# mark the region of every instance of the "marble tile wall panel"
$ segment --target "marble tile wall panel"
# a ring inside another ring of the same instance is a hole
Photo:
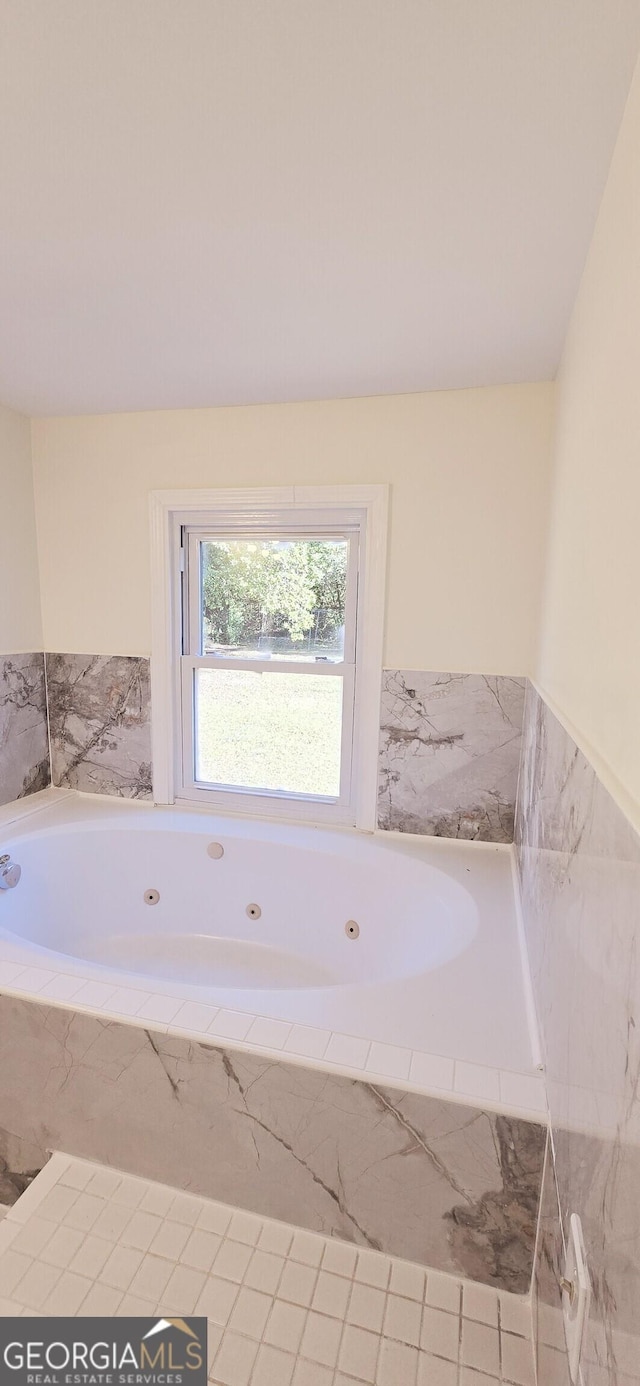
[[[5,804],[47,787],[50,782],[49,751],[45,683],[44,656],[41,652],[0,656],[0,804]]]
[[[61,1149],[258,1212],[517,1292],[529,1290],[546,1129],[515,1118],[189,1040],[5,995],[0,997],[0,1148],[6,1187],[16,1187],[44,1163],[46,1149]]]
[[[597,777],[596,772],[536,691],[527,691],[521,784],[516,825],[516,839],[526,934],[546,1063],[560,1215],[566,1233],[571,1212],[581,1215],[591,1271],[593,1297],[583,1372],[585,1386],[624,1386],[640,1380],[640,922],[640,838]],[[543,1244],[548,1262],[559,1266],[562,1253],[561,1219],[551,1217]]]
[[[521,740],[525,679],[513,677],[386,670],[383,675],[378,788],[378,825],[383,829],[495,842],[512,842]]]
[[[46,654],[46,663],[50,726],[53,782],[56,786],[129,798],[148,799],[152,791],[149,660],[137,657],[60,654]]]
[[[541,1386],[571,1386],[565,1342],[561,1293],[559,1281],[563,1273],[562,1242],[559,1232],[559,1207],[552,1148],[548,1145],[542,1191],[532,1301],[534,1336],[538,1381]]]

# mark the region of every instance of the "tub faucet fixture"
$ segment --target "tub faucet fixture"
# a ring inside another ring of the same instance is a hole
[[[21,867],[16,863],[11,861],[9,853],[0,855],[0,890],[7,890],[16,887],[21,877]]]

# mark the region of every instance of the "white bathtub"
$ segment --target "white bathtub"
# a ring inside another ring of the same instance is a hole
[[[0,847],[20,863],[23,875],[16,889],[0,893],[0,986],[6,990],[174,1030],[320,1063],[485,1100],[491,1105],[536,1109],[540,1087],[535,1071],[513,891],[509,848],[269,824],[50,791],[13,823],[7,810],[0,817]],[[521,1078],[519,1101],[506,1101],[509,1075]],[[146,903],[148,892],[158,892],[157,903]]]

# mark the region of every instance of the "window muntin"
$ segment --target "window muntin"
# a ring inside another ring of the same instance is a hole
[[[301,532],[282,521],[257,532],[215,531],[198,526],[183,526],[183,626],[181,684],[183,728],[182,747],[182,792],[188,797],[209,792],[309,800],[346,807],[351,799],[353,721],[355,692],[359,533],[357,524],[332,531],[325,526]]]

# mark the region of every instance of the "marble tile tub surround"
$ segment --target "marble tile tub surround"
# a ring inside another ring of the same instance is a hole
[[[51,741],[53,784],[84,791],[140,799],[151,798],[152,793],[149,659],[141,657],[64,654],[46,654],[46,671]]]
[[[44,1164],[47,1149],[59,1148],[273,1217],[517,1293],[529,1291],[546,1132],[543,1126],[405,1091],[293,1065],[66,1010],[5,996],[0,998],[0,1151],[7,1183],[16,1187]]]
[[[383,675],[381,710],[378,827],[397,831],[498,842],[512,842],[525,679],[516,677],[386,670]],[[146,799],[152,794],[149,661],[146,657],[46,654],[53,783],[90,792]]]
[[[56,1152],[0,1225],[0,1317],[38,1315],[175,1317],[190,1312],[208,1317],[209,1381],[214,1386],[354,1386],[358,1382],[378,1386],[534,1386],[534,1369],[531,1339],[531,1303],[526,1299],[453,1277],[270,1220],[97,1164]]]
[[[547,1214],[547,1234],[541,1243],[548,1265],[561,1265],[563,1232],[573,1211],[582,1218],[594,1292],[583,1368],[584,1386],[617,1386],[640,1379],[640,1108],[640,839],[596,775],[595,770],[533,687],[527,692],[521,788],[516,831],[524,919],[546,1064],[560,1217]]]
[[[378,790],[378,825],[381,829],[496,842],[512,842],[520,754],[525,678],[471,674],[386,670],[383,675]]]
[[[0,656],[0,804],[5,804],[24,797],[45,788],[50,782],[49,745],[48,739],[44,655],[40,653],[21,653]]]

